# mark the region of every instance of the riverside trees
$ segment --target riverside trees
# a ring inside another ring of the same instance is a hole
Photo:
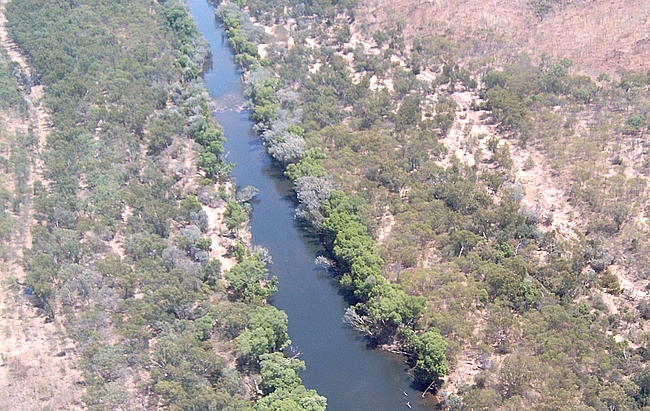
[[[84,0],[77,2],[28,0],[6,4],[7,27],[14,41],[32,60],[34,81],[45,86],[44,107],[51,113],[54,129],[43,148],[43,174],[49,181],[33,183],[35,224],[32,228],[32,246],[24,252],[25,283],[33,290],[45,316],[62,323],[74,343],[86,391],[82,400],[88,410],[134,409],[149,401],[170,410],[200,409],[249,410],[253,408],[241,373],[257,373],[259,368],[230,366],[234,341],[254,354],[275,353],[287,343],[285,314],[263,304],[275,288],[275,280],[266,278],[266,266],[257,258],[242,252],[243,265],[223,274],[232,281],[222,280],[221,263],[209,257],[208,219],[202,205],[228,201],[227,222],[232,230],[240,229],[248,216],[242,206],[222,188],[223,199],[213,195],[229,168],[223,158],[224,135],[212,116],[208,93],[198,76],[208,49],[184,7],[169,3],[123,2]],[[324,409],[325,399],[297,385],[294,375],[281,390],[302,404],[318,404],[317,410]],[[205,178],[200,189],[186,187],[199,187],[190,149],[197,148],[198,170]],[[180,158],[182,166],[171,164]]]
[[[290,93],[278,93],[282,81],[269,71],[250,60],[251,53],[241,52],[246,62],[239,65],[251,71],[247,95],[253,105],[253,118],[269,153],[281,164],[286,167],[286,175],[293,179],[299,204],[295,214],[323,235],[326,244],[343,273],[339,282],[354,305],[357,326],[362,323],[364,331],[382,343],[393,343],[397,337],[409,343],[401,334],[413,333],[424,308],[424,299],[407,295],[398,285],[388,284],[382,273],[384,265],[374,241],[362,219],[365,206],[359,197],[349,197],[341,191],[336,191],[323,165],[325,155],[318,147],[306,152],[304,137],[306,129],[298,125],[302,111],[290,102]],[[232,5],[220,6],[217,15],[224,21],[235,52],[239,50],[234,43],[240,36],[247,41],[253,41],[254,34],[251,30],[241,29],[249,24],[247,15]],[[307,87],[318,87],[319,83],[332,85],[342,98],[351,86],[349,79],[344,73],[343,61],[337,56],[332,56],[332,63],[340,65],[339,70],[324,70]],[[420,375],[425,379],[432,379],[444,375],[448,370],[444,356],[434,356],[425,344],[421,348],[411,347],[431,364],[437,361],[437,369],[423,367]],[[316,115],[315,122],[321,126],[336,124],[339,113],[329,113],[321,103],[323,93],[313,92],[315,107],[309,110]],[[246,343],[242,348],[247,354],[250,341],[265,341],[263,337],[251,335],[245,338]],[[324,87],[320,92],[331,92],[332,88]],[[431,374],[424,376],[427,369],[431,369]]]
[[[624,382],[643,374],[645,348],[630,350],[626,342],[612,342],[611,333],[625,339],[621,324],[634,322],[634,307],[610,312],[598,294],[622,292],[615,275],[608,271],[617,254],[597,241],[598,235],[610,236],[628,225],[635,246],[618,250],[627,260],[644,261],[643,253],[629,251],[643,246],[643,231],[631,226],[630,209],[642,210],[646,195],[641,181],[625,177],[626,172],[640,172],[647,166],[621,167],[624,157],[600,155],[604,147],[622,153],[619,143],[645,132],[647,75],[621,72],[615,81],[570,75],[571,61],[546,59],[536,67],[524,55],[514,58],[499,70],[481,67],[474,78],[456,62],[460,48],[443,37],[414,40],[410,51],[396,29],[379,30],[371,54],[360,45],[344,44],[346,23],[333,17],[325,25],[302,6],[288,9],[296,20],[294,46],[268,45],[266,60],[250,66],[252,83],[263,86],[250,92],[252,96],[266,86],[259,105],[258,128],[267,134],[269,147],[293,125],[305,131],[305,144],[291,144],[295,157],[276,156],[295,185],[299,218],[312,224],[337,264],[339,283],[352,304],[345,319],[384,343],[398,342],[409,352],[418,377],[426,382],[453,369],[456,355],[471,352],[481,371],[460,393],[468,409],[519,409],[536,402],[540,409],[597,409],[618,406],[634,409],[643,406],[644,391]],[[554,172],[571,163],[571,201],[591,213],[586,229],[590,237],[567,242],[539,224],[549,224],[549,216],[522,207],[523,187],[515,183],[516,162],[508,145],[535,145],[546,150]],[[472,147],[473,165],[447,153],[445,139],[464,116],[451,94],[475,89],[483,101],[469,107],[498,125],[500,139],[474,135],[469,124],[458,143]],[[282,17],[259,2],[250,3],[255,14]],[[599,176],[599,165],[609,161],[618,168],[607,177]],[[635,206],[613,206],[616,194]],[[592,127],[588,137],[574,131],[586,123]],[[436,78],[432,82],[416,74],[426,70]],[[377,248],[375,237],[391,232]],[[602,107],[610,107],[612,115],[602,116]],[[598,108],[592,119],[587,114],[592,106]],[[642,348],[645,341],[629,333]],[[390,64],[391,55],[405,64]]]

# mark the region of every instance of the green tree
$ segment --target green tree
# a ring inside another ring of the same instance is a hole
[[[413,328],[417,320],[423,312],[425,307],[425,297],[408,296],[399,285],[391,284],[377,284],[370,292],[371,296],[367,303],[368,311],[380,334],[388,333],[393,334],[400,326]]]
[[[424,333],[415,337],[413,343],[416,377],[421,380],[427,382],[431,381],[448,374],[450,370],[448,366],[445,354],[447,347],[447,343],[443,338],[439,330],[434,327]]]
[[[318,395],[315,390],[308,390],[301,385],[291,390],[277,390],[259,400],[255,407],[255,411],[325,411],[326,407],[326,398]]]
[[[288,316],[283,312],[271,306],[263,306],[257,308],[250,316],[248,323],[248,329],[236,338],[236,348],[238,357],[244,362],[257,364],[263,354],[275,352],[284,348],[290,344],[288,333]]]
[[[240,204],[235,201],[230,201],[227,205],[224,214],[225,219],[227,228],[232,231],[236,233],[248,219],[248,216]]]
[[[286,170],[284,174],[292,180],[296,180],[301,177],[309,176],[318,177],[325,177],[327,173],[322,160],[327,158],[321,148],[314,148],[316,149],[307,150],[303,158],[299,162],[290,164],[287,165]]]
[[[54,259],[48,255],[39,253],[31,256],[26,256],[25,267],[27,273],[26,282],[32,289],[34,294],[38,300],[38,304],[45,310],[48,316],[54,317],[55,291],[53,284],[57,278],[59,268]]]
[[[260,373],[262,377],[261,387],[266,396],[267,395],[277,390],[292,390],[303,383],[297,373],[305,369],[305,362],[297,359],[289,359],[279,352],[272,353],[264,354],[260,356]]]
[[[256,298],[265,299],[277,290],[277,276],[268,280],[268,271],[265,263],[261,261],[256,257],[252,256],[243,260],[232,268],[224,273],[224,278],[229,282],[228,288],[236,299],[252,299]]]

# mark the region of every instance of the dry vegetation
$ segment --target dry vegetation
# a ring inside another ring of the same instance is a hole
[[[45,144],[45,138],[49,131],[49,118],[40,104],[43,92],[42,86],[34,86],[22,95],[28,103],[28,112],[24,115],[8,108],[0,113],[0,141],[3,159],[19,164],[13,158],[18,155],[25,139],[32,133],[36,135],[38,140],[30,153],[20,153],[31,156],[21,164],[24,168],[7,169],[2,174],[2,188],[16,197],[22,196],[22,205],[10,213],[14,223],[10,241],[3,248],[3,259],[0,269],[0,409],[33,410],[45,407],[54,410],[80,410],[81,376],[75,365],[76,357],[73,343],[67,336],[59,320],[47,322],[25,296],[21,285],[25,276],[21,263],[23,248],[31,246],[31,227],[34,222],[31,208],[32,196],[30,188],[34,180],[42,180],[42,162],[37,154]],[[12,61],[17,62],[23,72],[30,73],[30,68],[20,51],[8,38],[5,28],[4,4],[3,0],[0,4],[0,43]]]
[[[34,217],[34,183],[38,181],[47,189],[50,185],[44,177],[43,152],[46,148],[48,135],[52,130],[52,122],[42,103],[44,92],[43,85],[22,85],[21,94],[26,103],[26,110],[8,108],[0,110],[0,156],[3,164],[0,173],[0,189],[3,199],[3,232],[0,268],[0,409],[22,411],[42,409],[55,410],[76,410],[88,407],[87,399],[82,399],[87,381],[80,365],[79,345],[69,337],[63,307],[61,303],[54,315],[47,315],[37,302],[26,283],[23,265],[23,251],[32,247],[32,229],[37,223]],[[175,137],[171,145],[165,150],[162,163],[169,174],[177,176],[176,190],[184,196],[199,189],[199,180],[204,177],[197,172],[198,157],[192,140]],[[207,237],[213,240],[211,257],[221,261],[223,270],[231,268],[238,262],[230,255],[236,241],[231,239],[224,220],[225,203],[202,205],[208,217]],[[5,6],[8,0],[0,0],[0,43],[7,57],[0,60],[0,64],[16,63],[20,71],[29,77],[32,71],[29,61],[9,37],[6,29]],[[120,219],[116,222],[115,234],[103,250],[95,255],[97,259],[117,256],[119,260],[125,260],[125,231],[134,211],[129,205],[124,205]],[[135,396],[139,389],[136,385],[149,378],[144,372],[125,379],[126,388]],[[79,180],[81,198],[89,202],[91,192],[84,175]],[[105,138],[101,119],[95,129],[94,140],[98,142]],[[119,344],[117,333],[105,331],[110,344]],[[238,240],[247,244],[250,236],[246,229],[241,229]],[[232,362],[232,342],[222,354]],[[147,148],[141,145],[141,155],[145,157]],[[138,399],[145,402],[149,401],[148,395]],[[21,199],[15,205],[8,199]],[[178,235],[178,226],[172,231]]]
[[[541,18],[536,15],[532,2],[528,0],[485,1],[479,0],[444,1],[439,0],[407,1],[366,0],[361,2],[357,15],[359,21],[374,29],[391,26],[397,21],[404,23],[404,32],[407,40],[417,36],[424,37],[436,35],[451,34],[451,38],[465,41],[466,53],[474,57],[505,57],[522,52],[539,58],[544,52],[555,58],[571,58],[584,72],[595,76],[602,72],[614,72],[619,69],[644,70],[650,57],[650,39],[647,28],[650,23],[650,5],[645,0],[576,0],[563,2]]]
[[[304,59],[305,78],[295,77],[308,104],[302,121],[309,147],[322,147],[328,157],[322,162],[347,193],[361,195],[372,211],[366,222],[380,245],[385,277],[411,294],[426,297],[428,306],[419,326],[440,328],[448,343],[452,371],[441,388],[449,395],[449,409],[599,409],[636,409],[645,406],[650,265],[648,259],[648,102],[648,3],[637,1],[431,1],[423,2],[360,1],[352,19],[339,18],[337,22],[301,31],[299,22],[286,21],[300,41],[286,43],[292,54],[277,65],[294,64],[298,54]],[[518,289],[505,298],[508,280],[489,271],[500,264],[507,271],[523,272]],[[478,192],[490,197],[468,212],[463,201]],[[527,220],[513,231],[508,222],[518,218]],[[273,44],[264,44],[265,56],[272,56]],[[321,97],[332,89],[337,96]],[[339,112],[328,110],[334,101]]]
[[[618,281],[621,290],[594,290],[592,294],[602,300],[610,314],[624,319],[625,324],[616,331],[608,332],[616,342],[635,349],[646,344],[647,316],[638,309],[648,302],[648,263],[637,243],[645,243],[650,233],[647,221],[647,165],[648,141],[644,130],[638,133],[620,132],[625,120],[640,107],[648,107],[643,98],[623,103],[609,95],[600,104],[578,108],[574,105],[560,104],[550,111],[536,111],[534,120],[540,125],[533,144],[523,145],[495,122],[488,112],[470,110],[470,102],[482,106],[479,92],[456,92],[449,96],[459,105],[453,125],[443,142],[450,154],[436,163],[449,168],[455,158],[482,173],[495,169],[494,163],[488,160],[490,139],[496,139],[500,145],[507,146],[513,162],[508,173],[508,181],[523,188],[522,206],[540,216],[540,232],[552,233],[567,244],[584,244],[585,237],[602,242],[614,258],[608,270]],[[601,72],[616,73],[622,70],[647,71],[650,48],[647,29],[650,16],[650,6],[645,2],[600,1],[590,2],[569,2],[539,19],[528,2],[439,2],[366,2],[362,3],[359,21],[354,26],[368,32],[398,26],[408,38],[446,35],[462,44],[462,60],[487,57],[498,65],[516,53],[527,53],[538,63],[543,53],[556,59],[568,57],[576,64],[572,72],[596,76]],[[477,365],[480,354],[467,345],[457,353],[455,365],[445,388],[455,393],[470,385],[483,367]],[[600,224],[617,209],[626,209],[617,228],[604,230]],[[507,355],[493,354],[490,360],[494,369],[502,368]],[[476,338],[484,332],[480,325],[485,319],[476,318],[472,321]],[[600,199],[585,200],[576,197],[589,190]],[[431,265],[426,256],[420,263],[423,267]],[[528,407],[540,400],[528,398]],[[478,315],[493,316],[488,311]]]

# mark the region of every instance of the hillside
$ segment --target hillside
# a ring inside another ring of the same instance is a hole
[[[4,332],[0,341],[0,353],[2,357],[0,409],[30,410],[45,406],[55,409],[75,410],[79,408],[81,374],[75,365],[74,344],[65,334],[62,323],[58,321],[44,323],[37,308],[26,298],[20,285],[25,282],[25,273],[21,263],[24,247],[31,247],[31,229],[34,223],[32,206],[33,196],[29,189],[35,180],[42,180],[43,165],[38,156],[45,144],[45,137],[50,131],[50,120],[42,106],[43,88],[39,86],[29,87],[19,83],[16,71],[25,78],[29,76],[31,68],[18,48],[9,38],[5,29],[4,2],[0,4],[0,67],[3,91],[0,115],[0,143],[2,147],[2,158],[9,166],[4,169],[1,189],[5,206],[10,198],[12,206],[2,212],[3,230],[3,257],[0,292],[0,309],[2,316],[0,327]],[[14,99],[9,91],[16,94]]]
[[[648,130],[649,79],[645,71],[617,70],[631,67],[629,61],[591,63],[586,53],[574,61],[569,49],[539,49],[539,55],[519,54],[538,29],[531,28],[528,37],[505,32],[486,39],[470,31],[440,31],[445,35],[427,36],[419,31],[435,28],[433,15],[421,10],[402,17],[399,4],[375,11],[366,3],[329,5],[320,3],[283,12],[262,2],[246,3],[254,22],[265,27],[265,35],[248,23],[248,15],[232,4],[223,8],[223,18],[245,68],[250,70],[253,117],[270,152],[293,181],[298,201],[297,216],[323,239],[341,289],[352,305],[344,320],[368,335],[379,347],[406,355],[417,385],[436,389],[446,408],[470,410],[513,409],[558,410],[642,409],[647,400],[647,293],[649,266],[647,258]],[[503,20],[502,30],[528,25],[540,28],[586,4],[557,4],[541,13],[528,3],[520,4],[519,19]],[[455,14],[474,22],[453,5],[437,2],[412,7],[437,7],[435,17]],[[495,12],[488,7],[507,7],[499,1],[481,6],[481,10]],[[615,13],[602,26],[622,24]],[[612,37],[611,44],[625,41]],[[567,38],[576,34],[567,28]]]
[[[321,241],[326,251],[319,257],[349,304],[342,321],[366,335],[372,346],[404,356],[414,384],[427,399],[448,410],[647,411],[650,392],[650,210],[648,206],[650,169],[650,43],[647,31],[650,7],[642,1],[491,1],[425,2],[236,0],[219,5],[217,12],[247,83],[246,94],[255,128],[278,169],[294,184],[297,220]],[[238,198],[228,177],[223,132],[212,116],[212,103],[199,75],[207,50],[183,4],[86,0],[80,2],[25,0],[5,5],[0,76],[2,83],[0,146],[4,208],[0,216],[3,262],[1,307],[4,311],[0,380],[6,387],[3,404],[30,395],[24,409],[191,409],[324,411],[325,399],[303,386],[298,375],[305,363],[282,353],[289,343],[286,314],[266,304],[278,284],[267,276],[265,251],[252,252],[245,229],[254,189]],[[56,371],[56,384],[45,379]]]
[[[361,24],[366,24],[372,29],[393,27],[400,21],[407,41],[416,37],[445,36],[461,43],[463,57],[486,59],[496,57],[501,60],[518,53],[525,53],[538,59],[545,53],[552,58],[571,58],[582,73],[596,76],[602,72],[613,74],[620,69],[642,71],[647,69],[650,56],[650,35],[646,29],[650,24],[650,6],[644,0],[534,0],[482,1],[478,0],[444,1],[437,0],[417,1],[401,0],[395,1],[373,0],[362,0],[355,16]]]
[[[276,289],[276,279],[269,279],[264,259],[251,249],[246,227],[253,191],[241,200],[227,174],[232,166],[224,160],[224,133],[212,114],[213,106],[200,73],[209,51],[184,3],[117,2],[98,0],[76,2],[28,0],[2,2],[0,12],[0,199],[0,244],[1,255],[0,286],[0,366],[0,408],[16,410],[77,410],[158,409],[251,410],[260,398],[259,410],[271,409],[288,391],[293,399],[310,402],[318,411],[324,410],[326,399],[303,387],[297,372],[305,366],[300,360],[288,361],[279,350],[288,345],[287,316],[265,302]],[[265,381],[260,390],[260,375],[273,368],[289,380]]]

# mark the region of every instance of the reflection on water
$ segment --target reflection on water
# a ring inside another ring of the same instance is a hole
[[[227,111],[235,111],[240,112],[246,109],[246,100],[242,94],[236,93],[231,93],[224,96],[214,99],[213,98],[214,108],[214,112],[221,113]]]

